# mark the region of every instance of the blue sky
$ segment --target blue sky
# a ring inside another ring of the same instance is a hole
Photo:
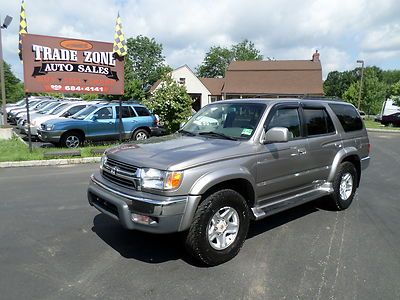
[[[311,59],[312,53],[318,48],[320,55],[324,77],[332,70],[343,70],[356,68],[356,60],[363,59],[367,65],[375,65],[384,69],[400,69],[400,0],[349,0],[345,1],[307,0],[300,1],[286,0],[211,0],[195,1],[171,0],[167,1],[155,0],[88,0],[84,1],[72,0],[65,1],[55,0],[25,0],[29,33],[68,37],[112,42],[116,14],[120,12],[126,37],[131,37],[139,34],[154,38],[163,45],[166,62],[174,68],[187,64],[194,70],[202,61],[209,48],[214,45],[229,46],[246,38],[254,42],[265,57],[273,57],[277,59]],[[1,0],[0,13],[3,19],[6,14],[13,16],[14,20],[9,28],[3,31],[3,48],[5,60],[12,65],[12,69],[19,78],[23,78],[22,67],[17,55],[20,0]]]

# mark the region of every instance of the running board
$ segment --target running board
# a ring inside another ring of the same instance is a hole
[[[272,202],[261,206],[251,208],[252,212],[254,216],[255,220],[258,220],[282,211],[291,208],[311,201],[330,194],[334,191],[331,183],[325,183],[312,190],[305,192],[299,193],[295,195]]]

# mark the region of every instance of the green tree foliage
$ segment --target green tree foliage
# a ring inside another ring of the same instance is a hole
[[[234,60],[246,60],[244,61],[253,60],[262,60],[263,57],[258,49],[256,49],[254,43],[246,39],[241,42],[232,46],[229,48],[217,46],[213,46],[206,54],[204,59],[201,65],[196,68],[197,75],[200,77],[224,77],[227,66]]]
[[[399,80],[390,87],[390,97],[395,101],[396,105],[400,106],[400,80]]]
[[[350,71],[345,71],[343,72],[333,71],[328,74],[327,78],[324,82],[323,87],[325,95],[331,97],[337,97],[342,98],[344,93],[351,85],[359,80],[357,69]]]
[[[140,35],[135,38],[128,38],[127,41],[128,53],[125,57],[125,93],[124,98],[129,99],[137,99],[137,97],[142,98],[144,94],[143,90],[150,86],[164,74],[172,70],[171,68],[165,64],[165,58],[162,54],[163,49],[162,44],[157,43],[154,38],[150,38]]]
[[[224,77],[226,69],[229,64],[233,59],[232,52],[227,48],[222,47],[218,46],[215,46],[210,48],[206,55],[202,64],[196,68],[197,74],[200,77],[207,77],[211,78],[218,77]]]
[[[364,72],[364,76],[362,90],[360,105],[360,110],[364,111],[368,114],[374,114],[378,113],[384,100],[386,99],[387,91],[387,84],[379,80],[379,73],[376,68],[366,68]],[[353,82],[349,87],[343,94],[343,99],[351,103],[357,107],[358,106],[359,96],[360,82]]]
[[[160,88],[155,91],[150,99],[143,101],[143,104],[153,111],[153,113],[157,114],[164,123],[164,125],[168,133],[172,133],[178,130],[181,123],[186,121],[191,114],[192,100],[187,93],[185,87],[176,82],[168,75],[164,75],[161,80]]]
[[[4,61],[3,67],[4,67],[5,90],[6,96],[6,102],[8,103],[12,103],[16,102],[24,97],[24,90],[22,82],[14,75],[9,64]]]
[[[260,50],[256,49],[254,43],[246,39],[241,42],[237,44],[232,46],[231,51],[233,55],[234,60],[240,61],[261,60],[263,59],[263,57],[260,53]]]

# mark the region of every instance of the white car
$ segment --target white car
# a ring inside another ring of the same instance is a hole
[[[68,102],[61,105],[60,105],[48,113],[41,116],[39,116],[33,119],[31,123],[31,134],[33,135],[37,135],[37,130],[40,129],[41,124],[44,122],[52,119],[63,118],[71,116],[85,108],[90,105],[88,102]]]

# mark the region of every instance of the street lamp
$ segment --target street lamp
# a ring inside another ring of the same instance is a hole
[[[364,60],[356,60],[358,61],[356,62],[361,64],[361,76],[359,92],[358,102],[358,106],[357,107],[359,111],[360,109],[361,97],[362,93],[363,77],[364,64]]]
[[[3,54],[2,49],[2,37],[1,33],[3,29],[7,29],[10,24],[12,20],[11,16],[7,15],[5,19],[3,24],[0,27],[0,77],[2,94],[2,107],[3,121],[3,125],[7,124],[6,103],[5,87],[4,70]],[[0,21],[1,23],[1,19],[0,17]]]

